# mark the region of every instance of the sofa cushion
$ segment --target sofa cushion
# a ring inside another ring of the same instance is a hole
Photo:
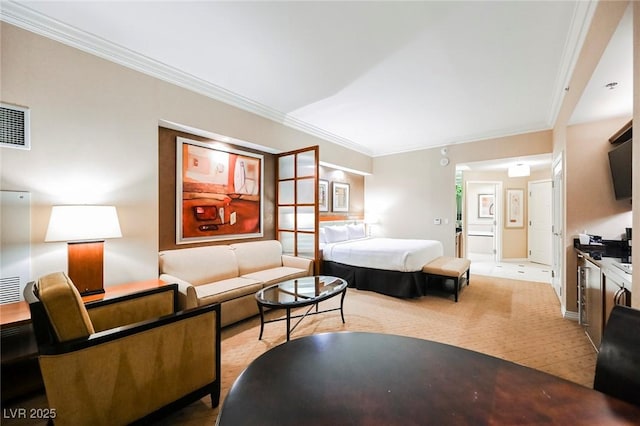
[[[280,242],[276,240],[261,241],[242,243],[238,243],[230,245],[231,249],[235,252],[239,271],[239,276],[243,276],[254,272],[277,267],[282,266],[282,247]]]
[[[262,282],[253,279],[237,277],[202,285],[195,287],[195,291],[199,306],[215,303],[219,303],[255,293],[260,290],[263,286]]]
[[[307,270],[290,267],[277,267],[241,276],[244,278],[251,278],[262,282],[265,287],[286,280],[307,276],[308,272]]]
[[[226,244],[219,246],[211,246],[172,250],[160,252],[159,262],[160,264],[160,274],[167,274],[175,276],[196,286],[239,276],[238,267],[235,254]]]

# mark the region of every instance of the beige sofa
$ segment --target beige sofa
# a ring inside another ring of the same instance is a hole
[[[289,279],[313,275],[313,259],[283,255],[281,243],[276,240],[261,241],[161,251],[159,256],[160,278],[169,283],[177,283],[179,290],[179,306],[183,309],[215,303],[221,303],[221,325],[225,326],[259,313],[254,296],[257,291],[267,286]]]

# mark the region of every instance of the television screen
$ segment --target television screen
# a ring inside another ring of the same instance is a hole
[[[612,150],[608,154],[616,200],[631,198],[632,194],[632,140],[628,140]]]

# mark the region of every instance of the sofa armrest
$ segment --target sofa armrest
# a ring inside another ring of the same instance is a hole
[[[292,267],[300,269],[306,270],[308,275],[313,275],[313,263],[314,263],[312,259],[294,256],[288,255],[282,255],[282,266]]]
[[[159,278],[164,281],[169,283],[173,283],[177,284],[178,288],[178,305],[179,309],[189,309],[194,308],[198,306],[197,297],[194,286],[189,282],[168,274],[161,274]]]

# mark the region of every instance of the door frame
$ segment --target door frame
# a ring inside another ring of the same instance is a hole
[[[468,204],[469,188],[469,184],[488,184],[494,186],[494,242],[494,261],[498,262],[502,260],[502,248],[503,208],[503,182],[492,180],[469,180],[465,182],[463,194],[463,229],[465,242],[468,242],[469,234],[469,220],[468,216],[469,212]],[[464,256],[468,258],[468,243],[464,243]]]
[[[561,303],[563,314],[566,309],[566,305],[563,301],[564,287],[566,284],[565,275],[564,223],[565,212],[564,205],[564,157],[563,152],[560,152],[557,158],[553,160],[552,165],[552,251],[552,286]]]
[[[282,242],[283,234],[293,235],[293,246],[290,252],[283,243],[283,253],[295,256],[302,256],[299,250],[298,241],[298,235],[310,235],[313,239],[311,256],[314,261],[314,268],[316,275],[319,274],[321,258],[319,248],[319,199],[318,195],[319,179],[319,145],[313,146],[276,154],[275,226],[276,239]],[[298,191],[298,181],[313,181],[313,200],[306,202],[299,201],[300,195]],[[313,173],[299,175],[298,162],[298,156],[313,153],[314,160],[312,165]],[[282,229],[280,221],[280,208],[288,208],[293,210],[293,229]],[[289,203],[282,202],[280,196],[280,183],[287,182],[293,182],[293,201]],[[281,177],[280,160],[284,157],[293,157],[293,176]],[[306,214],[300,210],[313,208],[313,229],[301,228],[301,216]]]

